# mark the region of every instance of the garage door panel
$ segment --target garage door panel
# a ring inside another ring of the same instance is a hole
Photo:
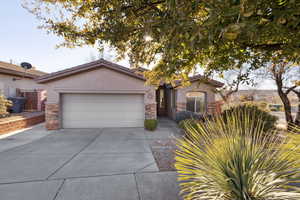
[[[62,97],[62,123],[64,128],[85,128],[118,127],[142,127],[144,122],[144,99],[143,95],[137,94],[63,94]]]
[[[135,95],[117,94],[111,94],[113,95],[105,94],[79,94],[82,96],[76,96],[76,94],[65,94],[64,97],[64,99],[68,101],[72,101],[72,103],[82,103],[82,99],[83,100],[87,103],[91,103],[95,102],[99,103],[100,102],[106,103],[107,102],[117,102],[115,103],[121,102],[125,102],[129,101],[134,102],[139,102],[143,99],[143,95]],[[101,98],[98,97],[101,96]],[[131,97],[135,96],[134,97],[134,98]]]
[[[117,112],[115,113],[122,112],[143,112],[143,109],[141,108],[137,108],[137,105],[133,106],[125,106],[121,107],[120,105],[110,105],[112,104],[105,106],[107,107],[103,106],[96,107],[98,106],[90,105],[86,106],[85,104],[84,106],[77,104],[79,105],[73,106],[69,106],[65,107],[65,110],[69,110],[69,112],[106,112]]]
[[[81,121],[88,120],[93,120],[97,121],[106,120],[113,120],[126,121],[126,119],[130,119],[130,121],[137,120],[144,120],[143,116],[133,116],[127,113],[128,114],[122,114],[118,113],[117,112],[118,116],[114,116],[110,115],[105,116],[93,114],[86,113],[86,114],[81,113],[77,115],[76,113],[72,113],[72,115],[64,118],[65,121],[74,120],[83,120]],[[84,119],[82,119],[82,116],[84,116]]]
[[[141,127],[141,123],[142,125],[144,122],[143,120],[137,121],[122,121],[117,124],[113,122],[106,121],[106,124],[99,127],[99,124],[93,124],[81,123],[81,120],[74,120],[76,121],[71,121],[66,124],[67,127],[64,128],[96,128],[109,127]],[[80,122],[80,126],[78,127],[78,125]]]

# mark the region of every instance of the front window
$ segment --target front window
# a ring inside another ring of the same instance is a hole
[[[187,111],[189,111],[197,113],[205,113],[206,111],[206,94],[203,92],[188,92],[186,95],[187,102],[186,107]]]

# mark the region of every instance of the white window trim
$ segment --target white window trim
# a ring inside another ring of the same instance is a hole
[[[187,91],[185,95],[186,100],[188,98],[187,95],[188,93],[193,92],[198,92],[204,94],[205,111],[203,113],[206,113],[208,109],[207,93],[206,91],[205,91]],[[196,112],[196,97],[194,97],[194,111],[189,111],[191,112],[197,113],[201,114],[202,112]],[[190,110],[186,110],[188,111]]]

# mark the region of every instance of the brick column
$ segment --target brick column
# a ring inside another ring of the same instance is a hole
[[[56,130],[60,128],[59,110],[60,107],[59,104],[46,104],[46,129],[51,130]]]
[[[209,103],[207,107],[207,113],[211,115],[216,114],[216,105],[213,103]]]
[[[176,111],[186,111],[186,103],[181,102],[177,102],[176,105]]]
[[[151,103],[153,104],[146,104],[145,107],[145,119],[157,119],[157,108],[156,103]]]
[[[43,104],[46,99],[46,91],[44,90],[37,90],[37,99],[38,97],[37,102],[37,110],[39,111],[43,111]]]

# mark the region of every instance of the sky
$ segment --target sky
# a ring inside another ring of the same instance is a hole
[[[99,54],[96,48],[88,47],[81,47],[73,49],[65,48],[56,48],[56,45],[61,43],[62,39],[52,34],[47,34],[46,30],[38,29],[39,21],[30,13],[21,6],[22,0],[2,0],[0,8],[0,61],[10,62],[10,60],[17,64],[24,62],[29,62],[39,70],[47,72],[53,72],[88,62],[92,56],[97,57]],[[128,61],[124,60],[117,63],[129,67]],[[112,61],[114,61],[114,57],[112,57]]]
[[[56,45],[61,43],[62,39],[53,34],[49,34],[44,30],[38,29],[39,22],[34,16],[21,6],[22,0],[2,0],[0,8],[0,61],[10,62],[11,61],[16,64],[23,62],[28,62],[30,63],[39,70],[49,73],[71,67],[91,61],[91,57],[98,57],[99,53],[96,48],[90,47],[79,47],[74,49],[64,48],[56,48]],[[257,86],[261,89],[274,89],[274,84],[270,81],[266,81]],[[116,63],[129,67],[129,63],[128,60],[123,60]],[[114,59],[114,53],[110,52],[110,60],[116,62]],[[242,89],[248,89],[246,86]]]

